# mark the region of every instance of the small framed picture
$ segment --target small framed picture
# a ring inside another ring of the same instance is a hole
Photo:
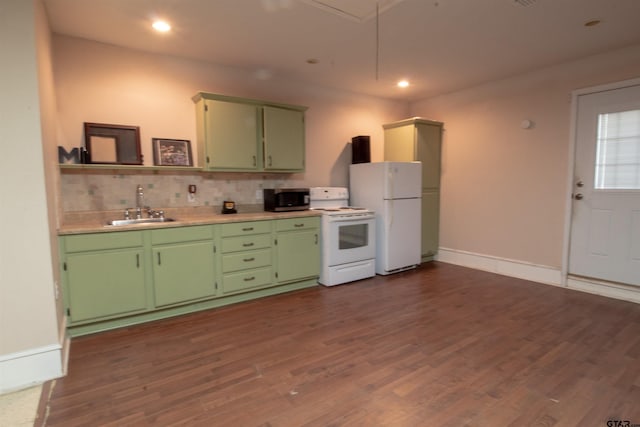
[[[193,166],[190,140],[169,139],[157,138],[152,138],[154,161],[154,165],[161,166]]]

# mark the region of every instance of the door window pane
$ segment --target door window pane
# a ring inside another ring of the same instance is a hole
[[[598,118],[597,150],[596,157],[594,189],[640,189],[640,110],[632,110],[623,112],[600,114]]]

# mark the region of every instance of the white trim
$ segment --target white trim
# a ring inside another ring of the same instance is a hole
[[[521,261],[480,254],[441,247],[436,257],[438,261],[454,264],[507,276],[519,278],[545,284],[557,286],[562,286],[561,271],[557,268],[533,264]]]
[[[62,342],[61,356],[62,370],[62,376],[66,376],[68,369],[68,364],[70,353],[70,337],[67,333],[67,325],[68,317],[63,315],[63,319],[60,325],[60,338],[59,338]]]
[[[577,112],[578,91],[572,91],[570,125],[570,137],[567,167],[568,169],[566,185],[565,204],[562,257],[561,272],[561,281],[563,286],[567,286],[571,233],[573,201],[572,195],[573,193],[575,161],[576,131],[578,111]]]
[[[567,284],[568,288],[608,297],[632,302],[636,303],[640,303],[640,288],[634,286],[601,281],[580,277],[570,276],[567,280]]]
[[[568,277],[562,275],[562,271],[553,267],[543,266],[515,260],[440,247],[436,257],[438,261],[503,275],[555,286],[565,287],[569,289],[627,301],[636,303],[640,303],[640,287],[613,283],[572,276]]]
[[[62,346],[59,344],[55,344],[4,355],[0,355],[0,394],[6,393],[29,387],[62,376],[63,372]],[[65,346],[68,350],[68,345],[65,341]]]
[[[632,79],[616,82],[590,87],[579,89],[572,91],[572,96],[578,97],[577,96],[602,92],[624,88],[633,86],[640,85],[640,78]]]

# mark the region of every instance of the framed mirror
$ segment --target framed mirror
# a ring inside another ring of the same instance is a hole
[[[87,163],[96,164],[142,165],[143,161],[141,152],[139,127],[135,126],[116,125],[110,124],[88,123],[84,122],[85,140],[85,144],[87,152]]]

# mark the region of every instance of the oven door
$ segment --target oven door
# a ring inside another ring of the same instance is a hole
[[[326,227],[323,227],[323,235],[324,239],[323,248],[323,256],[330,266],[338,265],[375,258],[375,221],[373,217],[366,218],[333,216],[327,219]]]

